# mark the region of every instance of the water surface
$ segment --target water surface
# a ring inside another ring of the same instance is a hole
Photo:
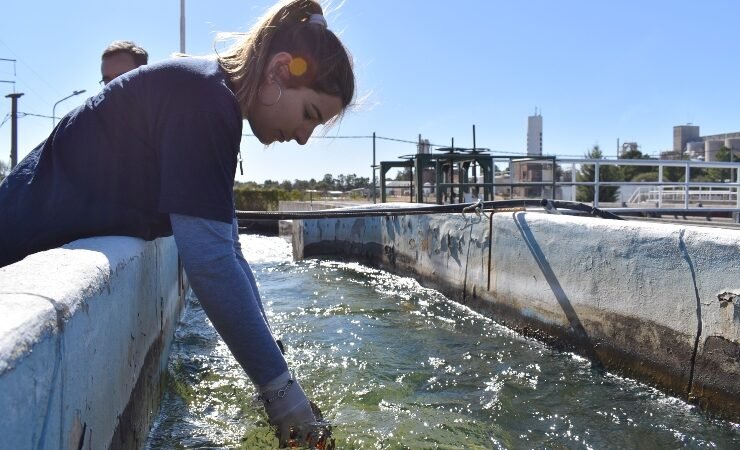
[[[287,360],[307,392],[333,423],[338,449],[382,449],[601,448],[740,448],[740,425],[709,418],[694,407],[640,383],[593,369],[584,358],[552,350],[536,341],[521,336],[483,316],[454,303],[435,291],[421,287],[416,281],[357,264],[312,260],[292,262],[290,244],[280,238],[242,235],[242,243],[257,278],[272,327],[288,346]],[[190,294],[182,321],[177,330],[169,363],[170,382],[161,410],[146,446],[150,449],[203,448],[273,448],[277,443],[260,408],[252,403],[253,387],[206,318],[196,299]]]

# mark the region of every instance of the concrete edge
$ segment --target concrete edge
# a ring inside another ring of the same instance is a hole
[[[183,302],[185,281],[181,274],[174,239],[168,238],[148,242],[121,236],[79,240],[60,248],[32,255],[0,270],[0,335],[0,407],[6,414],[0,426],[4,446],[11,448],[139,448],[148,434],[149,425],[158,407],[169,347]]]

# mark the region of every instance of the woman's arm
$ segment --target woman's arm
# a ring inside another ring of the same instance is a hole
[[[232,237],[234,246],[234,250],[238,261],[242,269],[245,273],[251,285],[254,296],[261,311],[264,319],[269,328],[269,322],[265,313],[261,298],[257,286],[255,278],[248,263],[243,255],[238,231],[238,221],[235,217],[232,224]]]
[[[261,303],[236,253],[232,233],[232,224],[190,216],[170,214],[172,229],[184,266],[193,289],[207,315],[239,363],[253,382],[258,385],[265,385],[286,372],[288,367],[271,333],[263,312]]]
[[[257,387],[271,423],[278,428],[282,440],[289,436],[291,427],[308,430],[317,424],[310,403],[298,381],[290,374],[285,360],[269,329],[251,272],[241,253],[238,243],[238,233],[234,236],[233,224],[184,215],[170,214],[173,233],[190,283],[205,312],[237,360]]]

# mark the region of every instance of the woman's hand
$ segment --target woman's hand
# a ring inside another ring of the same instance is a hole
[[[281,447],[292,447],[296,446],[314,448],[329,449],[330,431],[318,407],[309,401],[297,380],[290,378],[289,372],[286,380],[284,375],[270,383],[266,388],[260,389],[262,393],[257,397],[263,403],[271,425],[277,428],[277,434]]]

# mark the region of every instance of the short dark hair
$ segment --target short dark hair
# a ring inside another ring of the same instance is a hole
[[[148,63],[148,53],[143,48],[138,46],[133,41],[117,40],[111,43],[104,51],[101,57],[102,58],[118,53],[127,53],[132,56],[137,67]]]

